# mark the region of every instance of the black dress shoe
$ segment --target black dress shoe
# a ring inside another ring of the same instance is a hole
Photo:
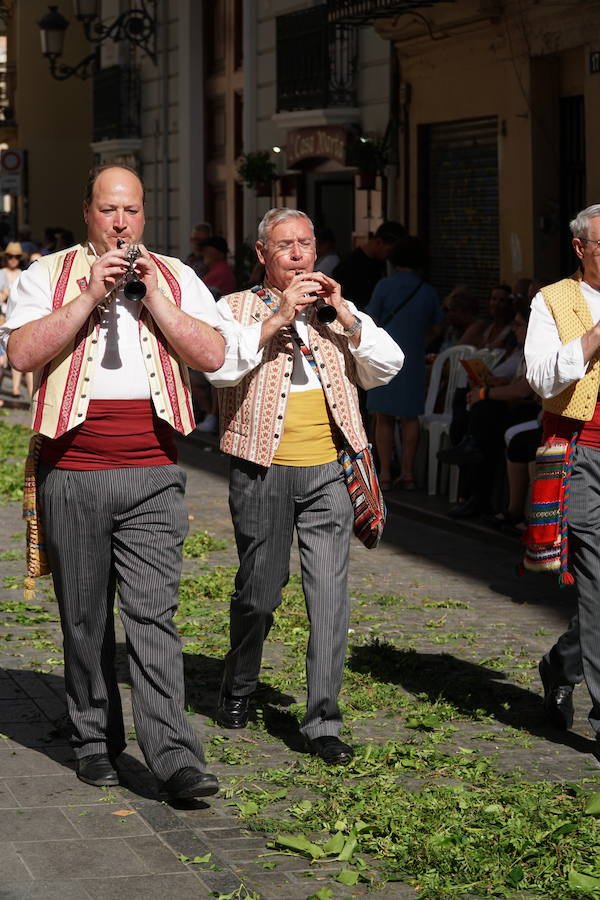
[[[437,452],[437,459],[443,463],[461,465],[478,464],[484,462],[484,456],[483,452],[472,436],[467,435],[460,443],[452,447],[441,449]]]
[[[93,754],[88,756],[80,758],[76,760],[76,774],[79,780],[94,786],[115,786],[119,785],[119,776],[112,763],[108,754]]]
[[[216,722],[224,728],[233,729],[243,728],[247,725],[249,717],[249,712],[250,696],[239,697],[222,694],[220,697],[215,718]]]
[[[566,731],[572,727],[574,715],[573,698],[573,688],[569,685],[553,685],[550,666],[544,657],[539,664],[539,671],[544,691],[544,708],[546,720],[557,729]]]
[[[479,515],[483,511],[480,503],[474,495],[449,509],[447,515],[452,518],[457,519],[461,519],[472,518]]]
[[[354,753],[353,748],[341,741],[337,736],[331,735],[326,735],[311,739],[306,737],[306,744],[307,748],[312,754],[317,755],[328,764],[335,765],[344,765],[349,763],[353,757]]]
[[[185,767],[174,773],[164,784],[164,790],[174,799],[191,799],[209,796],[217,793],[219,789],[219,784],[215,775],[201,771],[194,767]]]

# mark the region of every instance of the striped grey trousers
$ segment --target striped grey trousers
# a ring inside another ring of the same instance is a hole
[[[577,594],[577,611],[566,630],[545,657],[550,664],[553,681],[557,685],[574,685],[585,680],[592,700],[592,708],[589,715],[590,724],[596,733],[600,733],[600,449],[576,445],[574,455],[568,513],[569,535],[569,559],[575,578]]]
[[[179,636],[173,623],[181,571],[181,546],[189,525],[184,504],[185,474],[176,464],[152,467],[86,471],[77,471],[41,466],[38,492],[49,560],[60,611],[64,641],[65,675],[68,711],[73,725],[73,744],[76,758],[107,752],[114,757],[126,747],[120,698],[115,670],[115,638],[113,608],[117,588],[119,612],[125,630],[132,689],[132,706],[137,740],[150,769],[162,781],[184,766],[204,766],[202,747],[184,711],[183,661]]]
[[[289,578],[290,551],[295,527],[297,532],[303,585],[310,627],[306,664],[308,696],[306,714],[300,726],[302,733],[311,738],[340,732],[342,718],[337,699],[341,686],[346,648],[349,613],[347,578],[350,539],[353,525],[353,510],[338,461],[318,466],[296,467],[275,465],[265,468],[238,458],[232,458],[230,472],[230,505],[240,563],[230,609],[230,634],[231,648],[226,657],[223,691],[236,696],[247,696],[255,690],[259,675],[263,645],[273,622],[273,613],[281,601],[281,592]]]

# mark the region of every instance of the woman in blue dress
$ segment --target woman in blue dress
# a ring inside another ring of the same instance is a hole
[[[404,236],[394,246],[388,259],[396,270],[394,275],[379,282],[365,311],[396,340],[406,354],[403,368],[387,385],[370,390],[367,395],[367,409],[374,414],[374,441],[378,454],[382,489],[390,489],[392,482],[392,465],[395,421],[400,421],[402,444],[399,476],[393,484],[407,490],[414,490],[414,463],[419,435],[419,417],[424,411],[426,380],[426,345],[436,332],[441,332],[444,317],[439,298],[434,288],[422,279],[419,273],[426,265],[426,251],[420,239],[413,236]]]

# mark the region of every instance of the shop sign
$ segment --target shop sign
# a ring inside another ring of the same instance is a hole
[[[346,159],[346,130],[340,126],[324,126],[296,129],[288,132],[287,145],[287,161],[288,167],[293,167],[300,161],[311,158],[325,158],[333,160],[341,165],[345,165]]]

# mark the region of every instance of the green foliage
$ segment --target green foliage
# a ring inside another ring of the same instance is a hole
[[[242,153],[238,164],[238,174],[242,181],[249,187],[255,187],[260,184],[266,182],[270,182],[274,179],[277,170],[276,165],[271,159],[269,151],[249,151],[245,153]]]
[[[468,893],[483,897],[512,897],[516,888],[547,898],[579,896],[571,891],[587,890],[589,898],[600,896],[600,795],[578,786],[515,782],[510,776],[495,774],[490,762],[469,754],[446,755],[433,750],[388,741],[384,746],[370,745],[360,748],[350,766],[342,772],[329,770],[326,780],[318,763],[300,761],[290,769],[259,772],[256,778],[313,792],[315,801],[303,803],[303,814],[292,822],[265,816],[274,798],[246,787],[236,792],[238,806],[253,802],[253,817],[247,828],[275,832],[269,846],[281,853],[303,856],[312,861],[343,861],[343,884],[403,880],[419,887],[419,896],[446,900]],[[423,776],[420,790],[407,790],[402,781],[405,767]],[[377,870],[365,864],[358,853],[378,861]],[[260,803],[262,815],[256,816],[255,807]],[[457,779],[457,783],[443,783],[447,778]]]
[[[378,175],[383,173],[389,157],[389,148],[387,137],[363,136],[354,139],[348,144],[347,157],[347,165],[356,167],[360,172]]]
[[[0,421],[0,501],[21,501],[23,496],[23,481],[24,461],[27,455],[28,447],[31,436],[30,428],[20,425],[10,425]]]
[[[183,557],[186,559],[205,559],[210,551],[226,549],[227,545],[227,541],[217,539],[207,531],[198,530],[185,538],[183,546]]]

